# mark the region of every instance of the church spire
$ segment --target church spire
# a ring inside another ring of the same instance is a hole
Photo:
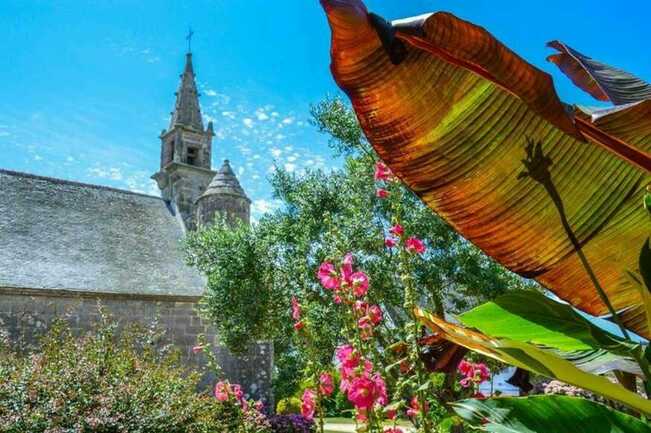
[[[186,56],[186,61],[184,71],[180,76],[181,80],[176,96],[176,101],[169,128],[170,130],[177,126],[184,126],[199,131],[203,131],[203,123],[200,110],[198,95],[192,63],[192,54],[189,50]]]

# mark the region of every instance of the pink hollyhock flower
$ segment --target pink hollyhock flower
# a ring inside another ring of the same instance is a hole
[[[341,271],[342,280],[348,285],[352,285],[353,265],[353,256],[351,253],[347,253],[344,257],[342,264]]]
[[[404,229],[402,225],[398,224],[396,224],[390,228],[389,231],[391,234],[397,237],[401,237],[404,233]]]
[[[316,406],[315,399],[315,392],[310,389],[306,389],[303,394],[302,398],[301,411],[302,416],[307,419],[312,420],[314,416]]]
[[[419,254],[423,254],[426,250],[426,248],[424,244],[421,240],[417,238],[412,236],[413,237],[408,238],[406,242],[405,243],[406,249],[411,252],[414,252]]]
[[[351,275],[351,279],[353,290],[354,295],[359,297],[363,296],[367,293],[369,285],[368,277],[365,273],[360,271],[361,272],[356,272]]]
[[[397,245],[397,241],[395,239],[391,238],[385,238],[385,239],[384,243],[387,248],[392,248],[396,246]]]
[[[416,396],[414,396],[411,401],[410,404],[409,408],[407,411],[407,415],[410,417],[414,417],[418,415],[420,413],[421,409],[420,405]],[[425,402],[424,408],[424,412],[427,413],[429,408],[429,406],[427,402]]]
[[[264,403],[261,401],[259,400],[254,403],[254,407],[258,412],[262,412],[264,408]]]
[[[305,325],[303,321],[297,321],[293,326],[296,331],[299,331],[304,328]]]
[[[292,312],[292,316],[293,320],[298,322],[300,320],[301,316],[301,309],[300,305],[297,300],[296,297],[292,296],[291,301]]]
[[[377,404],[384,406],[388,403],[388,396],[387,391],[386,384],[384,380],[380,374],[376,373],[372,378],[372,379],[375,384],[375,399]]]
[[[368,316],[373,324],[377,325],[381,322],[383,318],[383,314],[381,308],[377,305],[373,305],[368,308]]]
[[[232,394],[237,398],[235,399],[242,400],[243,398],[243,392],[241,386],[238,384],[234,384],[231,386]]]
[[[385,181],[390,179],[392,175],[392,174],[390,170],[383,162],[379,161],[378,161],[375,166],[375,170],[374,177],[375,181]]]
[[[329,262],[325,262],[320,265],[317,275],[320,281],[324,288],[331,290],[338,288],[340,283],[335,268],[333,264]]]
[[[397,415],[397,411],[394,409],[387,409],[389,410],[385,410],[385,415],[387,419],[392,420],[396,419]]]
[[[230,388],[228,383],[223,381],[219,381],[215,386],[214,392],[215,398],[219,401],[227,401],[229,398]]]
[[[367,377],[361,376],[352,380],[348,393],[348,400],[358,409],[368,409],[372,407],[375,401],[375,382]]]
[[[319,378],[320,386],[319,391],[324,395],[329,396],[333,393],[334,389],[334,385],[332,375],[328,373],[322,373]]]
[[[342,378],[340,381],[340,385],[339,387],[341,392],[345,394],[347,394],[347,393],[350,388],[351,382],[346,377],[345,379],[343,374],[342,373]]]
[[[365,315],[368,309],[368,303],[360,300],[356,300],[353,306],[353,309],[357,315],[362,316],[360,315]]]
[[[336,294],[333,298],[333,302],[336,304],[340,304],[342,303],[342,299],[341,296],[337,295]]]
[[[199,353],[200,352],[204,349],[205,346],[201,345],[197,345],[192,348],[192,352],[195,354]]]
[[[360,359],[359,355],[350,344],[346,344],[348,345],[341,346],[336,349],[336,358],[340,361],[341,365],[347,368],[355,368],[359,365]]]
[[[459,381],[460,385],[464,388],[467,388],[471,386],[473,382],[472,379],[472,377],[466,377]]]
[[[481,383],[489,379],[490,377],[490,372],[487,366],[483,363],[478,363],[474,365],[474,376],[475,380],[477,383]]]
[[[358,320],[358,326],[360,330],[360,338],[365,341],[369,340],[373,335],[373,329],[372,324],[368,316],[364,316]]]
[[[473,367],[472,363],[468,362],[464,359],[459,364],[457,368],[460,373],[465,376],[469,376],[473,374]]]
[[[382,199],[389,197],[389,191],[386,191],[388,190],[382,188],[378,188],[377,190],[376,188],[376,197]]]
[[[387,429],[386,427],[383,433],[404,433],[404,432],[401,428],[397,427],[388,427]]]

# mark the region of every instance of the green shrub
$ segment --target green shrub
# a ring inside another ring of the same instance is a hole
[[[171,433],[268,433],[270,429],[267,421],[244,411],[234,401],[220,402],[210,395],[197,393],[199,374],[181,367],[178,353],[167,346],[159,346],[160,335],[153,331],[143,332],[131,328],[118,333],[116,325],[104,317],[94,330],[81,337],[74,337],[64,321],[55,322],[48,334],[43,338],[38,351],[23,353],[0,347],[0,431],[10,433],[66,433],[70,432]]]
[[[293,414],[301,414],[301,402],[299,398],[293,397],[289,397],[281,400],[277,403],[276,410],[277,413],[282,415]]]

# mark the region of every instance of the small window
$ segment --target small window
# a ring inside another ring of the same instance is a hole
[[[196,164],[197,156],[197,149],[191,147],[187,149],[187,164],[191,165],[195,165]]]

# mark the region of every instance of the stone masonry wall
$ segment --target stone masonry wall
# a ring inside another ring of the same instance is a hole
[[[0,289],[0,327],[7,331],[12,341],[20,341],[24,344],[34,344],[56,317],[63,317],[75,332],[80,334],[86,331],[99,318],[98,300],[108,314],[121,325],[137,322],[147,327],[157,321],[159,326],[166,330],[167,342],[171,343],[179,349],[188,365],[201,368],[205,363],[204,355],[191,352],[200,333],[206,335],[209,342],[214,342],[216,338],[214,331],[196,312],[196,299],[189,297],[151,297],[125,296],[64,292],[45,293],[35,290]],[[271,374],[273,354],[273,346],[267,342],[250,346],[248,353],[235,357],[225,348],[217,346],[216,354],[227,378],[234,383],[240,383],[250,398],[262,399],[273,407],[271,391]],[[213,375],[206,373],[201,386],[212,386],[214,379]]]

